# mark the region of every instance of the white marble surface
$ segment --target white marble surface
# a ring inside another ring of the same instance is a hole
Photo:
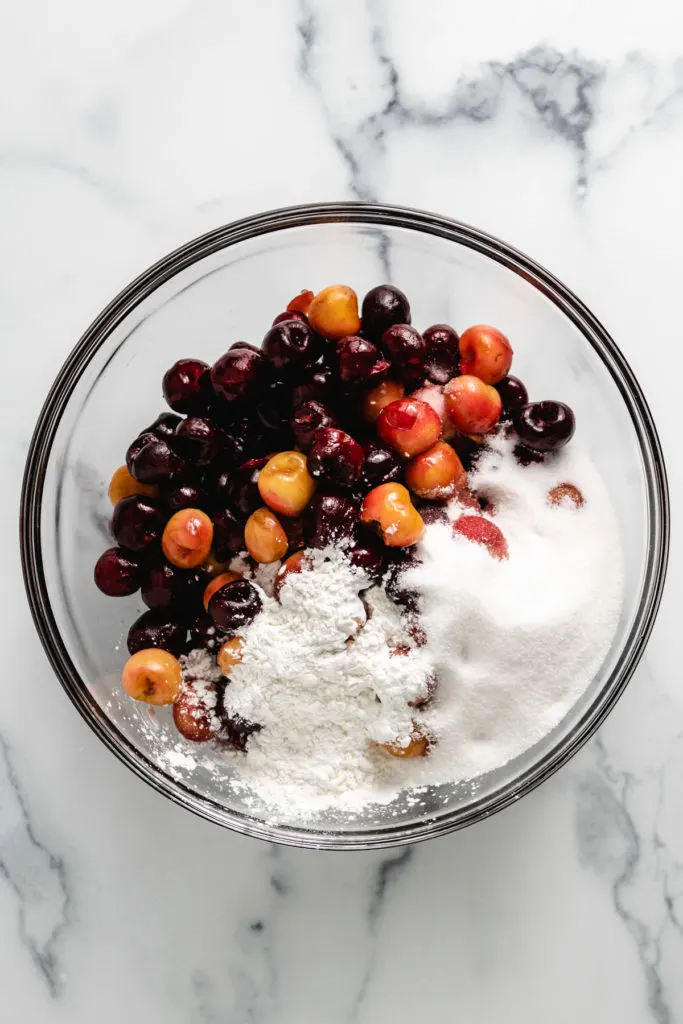
[[[683,139],[683,15],[673,2],[494,0],[478,6],[453,0],[251,0],[119,0],[113,7],[79,0],[3,0],[0,45],[0,319],[4,389],[0,410],[2,464],[0,630],[5,669],[0,701],[0,1014],[7,1024],[148,1022],[152,1024],[345,1024],[384,1021],[638,1024],[683,1022],[683,694],[679,612],[683,579],[678,531],[683,465],[678,449]],[[648,652],[623,700],[604,728],[571,765],[520,805],[469,831],[396,854],[336,855],[275,849],[218,830],[165,802],[133,777],[99,744],[62,693],[39,646],[22,593],[15,528],[21,471],[32,427],[50,381],[81,331],[112,295],[156,257],[205,229],[256,210],[303,201],[357,196],[430,208],[479,225],[531,253],[581,294],[617,338],[645,389],[663,437],[671,480],[675,533],[667,592]]]

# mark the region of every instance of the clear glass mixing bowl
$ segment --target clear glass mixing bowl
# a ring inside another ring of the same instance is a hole
[[[333,849],[372,848],[413,842],[470,824],[518,799],[567,761],[601,723],[623,691],[643,651],[654,620],[664,580],[668,539],[668,501],[662,454],[652,419],[638,384],[618,348],[589,310],[549,273],[509,246],[472,228],[423,212],[361,203],[339,203],[278,210],[221,227],[178,249],[140,276],[107,307],[81,338],[57,377],[40,416],[27,460],[21,514],[22,555],[27,592],[38,632],[65,691],[94,730],[124,763],[161,793],[198,814],[243,833],[292,845]],[[297,291],[337,282],[350,283],[359,294],[384,281],[398,284],[409,296],[416,325],[445,321],[460,327],[483,321],[500,325],[514,342],[515,372],[526,381],[531,395],[566,400],[576,411],[578,442],[588,449],[610,489],[622,533],[627,575],[623,613],[610,653],[587,691],[555,730],[513,762],[471,784],[435,787],[416,812],[405,800],[355,818],[321,814],[314,822],[273,817],[215,778],[201,759],[215,757],[206,746],[192,750],[200,765],[191,773],[164,757],[172,732],[162,714],[151,720],[146,708],[120,696],[120,670],[126,655],[122,636],[143,607],[138,596],[116,600],[106,598],[93,587],[92,565],[108,541],[107,483],[131,438],[161,410],[160,380],[166,368],[180,356],[196,355],[210,362],[238,338],[257,343],[271,317]]]

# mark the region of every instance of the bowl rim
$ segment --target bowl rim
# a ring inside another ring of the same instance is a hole
[[[25,588],[37,632],[51,664],[72,703],[102,741],[132,771],[159,792],[203,818],[246,835],[289,846],[335,850],[387,848],[417,842],[460,829],[507,807],[551,776],[573,756],[603,722],[624,691],[644,651],[656,617],[665,581],[669,543],[669,495],[662,449],[650,410],[631,368],[606,329],[575,294],[533,259],[496,237],[464,223],[421,210],[378,203],[347,201],[314,203],[271,210],[234,221],[196,237],[156,262],[120,291],[87,328],[60,369],[39,415],[26,460],[20,504],[20,549]],[[47,595],[41,548],[41,515],[45,476],[57,428],[77,381],[111,331],[150,294],[181,271],[205,257],[243,241],[280,230],[336,222],[404,228],[457,242],[491,259],[526,280],[562,311],[598,354],[618,388],[632,420],[640,448],[646,483],[650,537],[640,603],[631,629],[608,681],[571,733],[559,739],[552,749],[517,777],[464,808],[408,825],[386,826],[360,831],[319,831],[256,820],[228,810],[163,772],[116,729],[83,683],[61,638]]]

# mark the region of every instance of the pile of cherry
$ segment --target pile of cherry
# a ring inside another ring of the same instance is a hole
[[[509,341],[498,329],[479,324],[461,334],[443,323],[420,332],[412,326],[408,298],[397,288],[382,284],[365,295],[360,314],[354,290],[335,284],[318,293],[302,292],[275,318],[260,347],[238,341],[211,366],[197,359],[180,359],[164,374],[163,393],[173,413],[163,413],[132,442],[108,489],[114,508],[111,526],[116,545],[103,553],[95,567],[95,583],[110,597],[140,593],[148,609],[130,628],[123,684],[128,695],[155,705],[174,704],[174,721],[184,737],[200,741],[219,734],[242,750],[252,726],[221,713],[209,714],[191,685],[183,683],[179,655],[200,647],[213,651],[224,677],[240,659],[244,641],[239,634],[262,609],[259,589],[228,566],[244,550],[257,563],[282,562],[274,584],[277,596],[288,574],[306,569],[306,549],[340,545],[353,565],[360,567],[413,617],[418,599],[401,585],[401,575],[428,522],[444,517],[444,503],[457,495],[468,510],[453,524],[456,531],[488,548],[493,557],[507,558],[507,542],[467,488],[467,469],[499,422],[519,436],[515,454],[523,462],[539,461],[568,442],[574,431],[574,413],[560,402],[530,403],[523,383],[508,373],[513,356]],[[414,619],[407,622],[407,631],[420,643],[420,631]]]

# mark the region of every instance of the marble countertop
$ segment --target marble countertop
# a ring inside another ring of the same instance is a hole
[[[491,0],[477,7],[452,0],[251,0],[119,0],[113,9],[80,0],[6,2],[0,44],[4,102],[0,111],[0,310],[4,390],[0,408],[2,472],[0,619],[5,668],[0,703],[0,1013],[7,1024],[148,1022],[152,1024],[346,1024],[384,1021],[638,1024],[683,1022],[683,697],[679,613],[683,576],[677,526],[683,471],[678,449],[681,267],[679,233],[683,228],[683,14],[670,0],[636,4]],[[645,658],[611,719],[568,767],[515,807],[466,832],[398,852],[344,855],[274,848],[221,831],[161,799],[119,764],[90,732],[57,684],[34,632],[22,590],[16,528],[21,473],[33,424],[54,375],[82,330],[117,291],[156,258],[205,229],[255,211],[297,202],[354,197],[415,205],[471,222],[529,252],[581,295],[619,341],[652,406],[668,458],[674,519],[672,559],[664,602]]]

